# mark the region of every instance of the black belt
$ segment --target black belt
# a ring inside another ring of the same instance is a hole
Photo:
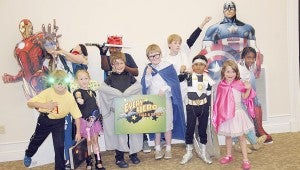
[[[44,112],[40,112],[40,116],[48,116],[49,114],[50,113]]]

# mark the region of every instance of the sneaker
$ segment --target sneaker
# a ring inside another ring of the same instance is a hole
[[[31,157],[29,157],[25,155],[24,160],[23,158],[23,162],[25,166],[25,167],[29,167],[30,166],[32,161]]]
[[[133,164],[139,164],[140,163],[140,159],[136,156],[131,156],[130,159],[131,160]]]
[[[263,135],[257,138],[257,144],[259,144],[259,145],[264,143],[266,141],[267,137],[267,135]]]
[[[155,153],[155,158],[156,160],[161,159],[164,155],[163,151],[161,150],[156,150]]]
[[[273,142],[273,140],[271,136],[269,135],[267,135],[267,138],[264,142],[264,144],[272,144]]]
[[[248,170],[252,167],[251,166],[249,161],[243,161],[242,166],[243,170]]]
[[[172,157],[172,155],[171,151],[166,151],[164,157],[166,159],[171,159]]]
[[[222,164],[228,164],[232,162],[233,161],[233,157],[231,155],[227,156],[229,155],[225,156],[218,161]]]
[[[66,170],[70,170],[71,168],[69,161],[70,160],[65,160],[65,168]]]
[[[119,168],[127,168],[130,166],[123,160],[118,160],[120,161],[116,161],[116,166],[117,164]]]
[[[151,149],[148,143],[148,141],[144,141],[143,144],[143,152],[146,153],[150,153],[151,151]]]

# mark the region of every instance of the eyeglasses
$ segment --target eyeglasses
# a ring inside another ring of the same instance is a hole
[[[54,84],[63,85],[68,85],[70,82],[71,81],[70,78],[60,79],[58,79],[51,77],[48,78],[48,83],[52,85]]]
[[[152,59],[158,59],[160,57],[160,53],[155,53],[157,54],[148,55],[148,57],[147,55],[148,59],[154,60]]]

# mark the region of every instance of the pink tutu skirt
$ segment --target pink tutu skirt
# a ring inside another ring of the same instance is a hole
[[[90,136],[91,137],[97,135],[103,134],[103,130],[99,120],[98,120],[92,124],[89,130]],[[87,131],[89,127],[88,122],[88,121],[82,118],[80,118],[80,132],[82,137],[87,138],[88,136],[88,131]]]

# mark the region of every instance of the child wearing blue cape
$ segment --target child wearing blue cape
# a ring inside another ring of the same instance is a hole
[[[160,145],[161,133],[155,133],[155,159],[161,159],[163,156],[166,160],[172,158],[171,148],[171,144],[172,138],[175,139],[184,140],[185,129],[184,110],[183,112],[182,98],[180,88],[180,84],[177,75],[176,71],[173,65],[166,61],[162,61],[161,49],[157,44],[152,44],[147,47],[146,52],[147,57],[150,62],[145,68],[142,78],[141,82],[143,87],[143,94],[156,94],[160,96],[166,96],[166,132],[164,133],[166,142],[166,152],[162,151],[162,149]],[[152,133],[149,138],[153,138]]]

